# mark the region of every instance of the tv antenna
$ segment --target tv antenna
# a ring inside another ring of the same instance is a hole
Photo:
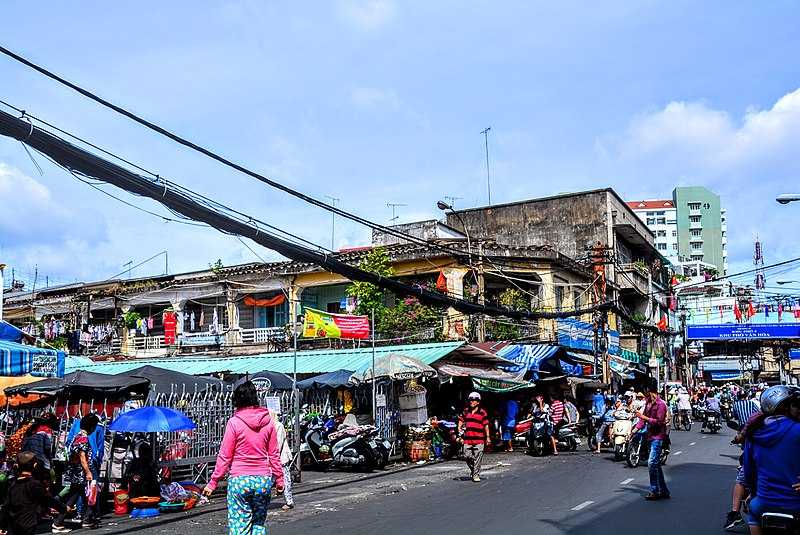
[[[399,218],[400,217],[396,215],[397,208],[401,207],[405,207],[409,205],[401,203],[400,203],[387,203],[387,207],[391,208],[392,212],[392,218],[390,219],[390,223],[392,223],[396,222]]]

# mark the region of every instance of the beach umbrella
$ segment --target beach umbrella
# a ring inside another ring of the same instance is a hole
[[[185,415],[179,411],[164,407],[148,406],[142,408],[128,411],[119,415],[112,423],[108,430],[119,432],[142,432],[147,433],[192,430],[197,425]]]

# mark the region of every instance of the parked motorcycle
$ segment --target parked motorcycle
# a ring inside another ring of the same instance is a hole
[[[702,432],[708,429],[710,433],[715,434],[721,429],[720,417],[719,413],[713,411],[705,410],[703,413],[703,427],[700,432]]]
[[[577,432],[577,424],[572,423],[568,423],[559,428],[556,436],[558,448],[569,451],[575,451],[580,443],[580,439]]]
[[[377,435],[377,429],[372,426],[343,426],[339,431],[328,432],[326,420],[318,417],[309,421],[305,432],[304,441],[301,445],[301,459],[303,463],[325,471],[332,467],[345,467],[371,470],[384,468],[388,462],[391,445],[388,441],[380,439]]]
[[[629,411],[625,409],[619,409],[613,413],[615,420],[612,425],[611,434],[611,440],[614,446],[614,455],[615,461],[622,461],[626,456],[626,450],[629,442],[633,427],[633,421],[632,423],[633,414]]]
[[[531,427],[533,423],[533,418],[528,418],[516,423],[513,438],[513,444],[527,449],[529,446],[528,440]]]
[[[646,439],[646,427],[635,433],[632,437],[628,445],[626,457],[626,461],[629,467],[634,468],[639,466],[642,462],[646,463],[650,454],[650,441]],[[670,450],[671,442],[668,436],[663,443],[660,462],[662,465],[666,464]]]

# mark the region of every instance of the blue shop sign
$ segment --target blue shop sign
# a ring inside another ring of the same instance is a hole
[[[558,319],[557,324],[558,342],[561,346],[573,349],[578,349],[588,351],[594,351],[594,326],[590,323],[585,322],[573,319]],[[613,355],[619,355],[620,351],[620,339],[619,332],[607,330],[609,345],[608,352]]]
[[[789,356],[790,360],[800,360],[800,349],[790,349],[789,352]]]
[[[763,324],[727,324],[693,325],[687,326],[687,338],[697,340],[736,340],[800,338],[800,324],[782,323]]]

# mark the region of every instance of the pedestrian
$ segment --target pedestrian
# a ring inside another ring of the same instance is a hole
[[[57,507],[62,510],[62,505],[51,498],[42,482],[34,476],[38,469],[38,458],[33,452],[23,451],[17,455],[17,477],[11,484],[4,504],[0,513],[0,528],[10,535],[32,535],[41,520],[43,511],[48,511],[50,507]],[[52,533],[70,533],[70,529],[53,524]]]
[[[266,535],[267,512],[273,483],[279,495],[284,489],[284,476],[281,464],[276,431],[269,410],[260,406],[256,386],[249,380],[244,380],[235,387],[233,394],[234,415],[228,420],[214,471],[209,482],[203,490],[204,496],[210,496],[224,476],[228,474],[227,502],[228,516],[228,534],[233,535]]]
[[[52,463],[52,442],[53,430],[57,425],[54,414],[35,419],[32,429],[33,433],[25,438],[22,444],[21,451],[33,453],[36,457],[37,461],[34,476],[44,484],[46,488],[50,487],[52,483],[51,473]]]
[[[572,424],[576,424],[580,421],[580,416],[577,408],[575,404],[571,398],[567,398],[564,402],[565,413],[568,423]]]
[[[506,443],[508,452],[513,452],[513,442],[519,408],[519,402],[512,396],[505,402],[505,411],[503,423],[502,440]]]
[[[92,468],[95,463],[95,456],[89,441],[89,436],[94,435],[100,419],[92,413],[82,417],[79,423],[79,431],[72,441],[69,450],[68,463],[64,477],[64,481],[68,484],[67,494],[64,501],[65,509],[58,514],[53,524],[53,533],[65,533],[64,522],[66,510],[76,507],[80,498],[88,496],[87,490],[91,490],[97,483]],[[86,498],[82,523],[83,528],[94,529],[98,527],[96,516],[97,503]]]
[[[281,509],[287,511],[294,508],[294,501],[292,491],[291,463],[292,459],[291,449],[288,441],[285,427],[279,418],[279,413],[275,411],[271,413],[276,432],[281,465],[284,478],[284,493],[285,503]]]
[[[646,438],[650,444],[650,451],[648,463],[650,482],[650,491],[644,498],[650,501],[670,498],[670,493],[665,481],[661,464],[661,454],[664,442],[667,438],[667,405],[659,396],[655,387],[651,385],[646,388],[646,405],[643,412],[639,411],[636,414],[642,425],[647,424],[647,433]]]
[[[487,413],[480,405],[481,397],[478,392],[471,392],[468,397],[468,405],[460,417],[458,423],[458,433],[463,439],[465,460],[470,470],[472,481],[480,483],[481,464],[485,445],[489,444],[490,438],[489,421]]]

